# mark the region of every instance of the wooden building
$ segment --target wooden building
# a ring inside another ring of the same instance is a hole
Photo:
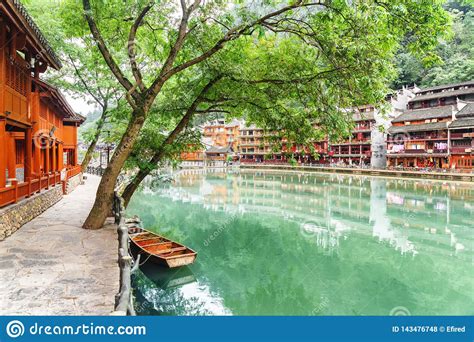
[[[472,133],[472,121],[469,117],[468,109],[466,107],[466,113],[462,114],[462,109],[474,100],[474,81],[428,88],[419,90],[414,98],[409,101],[408,108],[404,113],[392,121],[392,126],[389,130],[389,135],[387,141],[387,148],[388,166],[395,167],[463,168],[472,168]]]
[[[205,124],[203,132],[204,139],[209,140],[209,145],[216,147],[225,147],[230,146],[235,152],[238,148],[238,140],[240,124],[242,124],[237,120],[233,120],[227,124],[223,119],[219,119]]]
[[[468,169],[472,170],[474,167],[474,102],[466,104],[460,111],[455,114],[455,120],[449,125],[450,141],[450,167],[458,169]]]
[[[77,128],[85,119],[73,111],[61,93],[56,88],[39,79],[48,68],[60,69],[61,63],[38,28],[19,1],[15,0],[0,0],[0,163],[0,206],[6,205],[55,184],[70,175],[80,172],[77,153]]]
[[[330,144],[329,153],[331,163],[342,163],[348,165],[369,165],[371,156],[371,134],[376,122],[374,115],[374,107],[370,106],[361,106],[360,108],[356,109],[353,115],[354,127],[349,138],[341,142],[335,142]]]

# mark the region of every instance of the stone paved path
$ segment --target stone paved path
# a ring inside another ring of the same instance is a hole
[[[90,231],[80,228],[92,205],[99,181],[98,177],[89,175],[84,185],[78,186],[75,190],[35,219],[25,225],[18,231],[0,243],[0,315],[106,315],[113,311],[114,297],[118,290],[119,274],[117,263],[117,238],[114,225],[110,224],[98,231]]]

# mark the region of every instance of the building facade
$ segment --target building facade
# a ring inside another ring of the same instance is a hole
[[[374,117],[375,108],[371,106],[364,106],[355,110],[353,117],[354,123],[354,127],[349,138],[341,142],[331,143],[329,149],[330,162],[335,164],[356,165],[362,166],[365,165],[370,165],[371,153],[371,135],[376,123],[375,116]]]
[[[0,21],[0,207],[15,202],[20,198],[28,196],[50,185],[59,183],[67,172],[76,172],[78,164],[77,147],[77,128],[85,119],[73,111],[61,93],[54,87],[41,80],[40,76],[49,68],[59,69],[62,65],[42,34],[21,4],[13,0],[1,0],[0,5],[1,16]]]
[[[230,125],[221,120],[216,120],[203,127],[203,143],[205,148],[196,152],[185,153],[184,162],[190,162],[204,166],[208,149],[213,159],[224,157],[216,156],[229,147],[242,163],[284,164],[292,162],[303,164],[333,164],[380,168],[393,167],[443,168],[472,170],[474,145],[473,139],[474,125],[474,81],[422,89],[415,86],[410,88],[403,88],[386,97],[388,105],[384,110],[368,105],[352,109],[354,126],[349,138],[338,141],[323,140],[314,142],[311,150],[307,147],[294,144],[262,128],[236,121]]]
[[[462,169],[472,168],[472,127],[472,102],[474,102],[474,81],[429,88],[419,90],[414,98],[409,101],[408,108],[398,117],[393,120],[387,140],[388,167],[418,167]]]

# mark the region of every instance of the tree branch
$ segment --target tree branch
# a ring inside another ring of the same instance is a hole
[[[72,57],[68,54],[68,56],[74,69],[77,76],[91,97],[92,97],[103,109],[105,105],[104,102],[95,95],[90,88],[83,78],[80,72],[74,62]]]
[[[151,2],[145,6],[139,14],[135,21],[130,29],[128,40],[128,54],[133,75],[140,90],[143,91],[146,89],[143,83],[143,79],[139,68],[136,59],[136,53],[135,46],[136,46],[135,42],[137,31],[143,20],[146,15],[153,6],[155,4]]]
[[[291,10],[298,8],[313,6],[324,5],[323,0],[318,1],[316,2],[306,3],[302,0],[298,0],[294,4],[286,6],[280,9],[265,15],[245,25],[237,26],[231,29],[208,50],[200,55],[172,68],[167,71],[163,69],[158,78],[153,83],[148,90],[148,97],[147,102],[152,102],[154,98],[165,81],[175,74],[207,59],[222,49],[225,45],[228,42],[236,39],[243,35],[251,34],[251,29],[262,24],[267,20],[273,18]]]
[[[107,47],[92,15],[92,11],[91,6],[89,0],[83,0],[83,6],[85,18],[88,23],[90,29],[96,43],[104,59],[112,72],[121,85],[130,93],[135,100],[138,96],[131,83],[126,77],[115,61],[113,57]],[[131,101],[130,97],[127,97],[128,101],[129,101],[131,106],[135,108],[135,103]]]

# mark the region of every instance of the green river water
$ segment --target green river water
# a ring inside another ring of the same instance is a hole
[[[198,252],[198,258],[192,266],[171,270],[145,267],[134,277],[137,313],[144,315],[469,315],[474,314],[474,186],[465,184],[320,174],[304,175],[266,172],[202,173],[195,171],[184,171],[174,177],[172,184],[154,184],[153,180],[135,195],[126,214],[140,216],[145,227],[186,245]]]

